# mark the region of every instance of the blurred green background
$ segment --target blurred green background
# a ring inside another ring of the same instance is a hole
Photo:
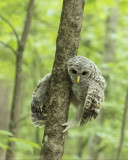
[[[104,104],[102,106],[102,110],[97,119],[90,122],[82,128],[78,126],[70,130],[67,136],[65,144],[65,152],[62,160],[80,160],[84,159],[99,160],[114,160],[117,155],[121,133],[121,128],[126,96],[126,92],[128,85],[128,0],[122,0],[118,1],[110,0],[86,0],[84,13],[83,24],[80,41],[79,44],[78,55],[82,55],[90,59],[95,62],[102,72],[107,82],[106,96]],[[59,25],[62,6],[62,0],[35,0],[35,7],[29,35],[23,57],[23,70],[22,74],[23,78],[21,102],[20,107],[21,112],[19,123],[19,132],[18,139],[11,138],[16,142],[16,148],[15,153],[17,159],[29,159],[33,160],[39,157],[40,153],[40,149],[44,128],[40,129],[36,128],[31,124],[29,116],[33,90],[43,76],[51,71],[55,53],[56,45],[56,39],[58,32]],[[14,81],[16,59],[13,52],[7,47],[1,44],[0,45],[0,157],[3,157],[7,147],[7,141],[8,137],[11,133],[4,131],[8,131],[9,118],[10,108],[12,100]],[[0,14],[10,21],[20,37],[21,37],[28,4],[28,0],[8,0],[4,1],[0,1]],[[16,39],[10,27],[0,17],[0,41],[1,41],[9,45],[15,49],[17,49]],[[121,160],[128,160],[128,126],[126,123],[125,136],[121,157]],[[74,108],[70,107],[69,120],[73,117],[75,112]]]

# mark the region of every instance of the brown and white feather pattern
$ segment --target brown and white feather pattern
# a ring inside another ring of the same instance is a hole
[[[42,78],[37,86],[34,90],[32,95],[33,99],[31,103],[31,120],[32,124],[36,127],[42,127],[43,124],[44,126],[47,116],[47,109],[45,104],[46,104],[48,97],[49,88],[51,76],[51,73],[47,74],[44,78]]]
[[[83,111],[80,123],[81,127],[83,125],[93,118],[96,118],[100,109],[100,107],[104,100],[104,91],[106,87],[106,83],[104,78],[96,65],[90,60],[82,56],[77,56],[69,60],[68,65],[68,69],[69,73],[72,83],[72,90],[75,96],[79,103],[79,105],[82,105],[83,107]],[[75,75],[70,72],[70,67],[72,71],[73,70],[77,70],[77,74],[79,74],[81,78],[80,77],[80,82],[77,84],[75,80]],[[82,74],[85,70],[86,71],[88,75],[83,76]],[[74,99],[73,97],[72,99]]]
[[[90,60],[82,56],[77,56],[70,59],[69,60],[67,64],[68,73],[70,77],[72,84],[71,100],[70,103],[71,103],[77,108],[77,112],[74,121],[71,121],[71,123],[67,123],[63,124],[63,126],[67,126],[64,132],[66,131],[73,126],[76,125],[76,120],[77,122],[81,121],[80,122],[81,127],[83,125],[93,118],[96,118],[100,109],[101,104],[104,100],[104,91],[106,87],[106,83],[104,78],[96,65]],[[45,104],[47,103],[48,99],[49,89],[51,76],[51,72],[41,79],[41,80],[39,84],[35,89],[33,93],[33,99],[31,105],[31,117],[32,123],[36,126],[40,127],[45,123],[47,116],[47,109]]]

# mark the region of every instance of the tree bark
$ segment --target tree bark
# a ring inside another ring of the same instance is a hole
[[[13,133],[14,136],[17,136],[18,132],[18,128],[19,114],[20,116],[19,109],[20,100],[21,92],[20,94],[21,90],[22,72],[22,66],[23,54],[25,46],[29,31],[30,27],[31,19],[33,11],[34,5],[34,0],[30,0],[29,3],[28,7],[26,20],[25,23],[23,32],[22,37],[18,44],[18,48],[16,54],[16,70],[15,79],[14,88],[12,104],[11,109],[10,118],[9,131]],[[8,147],[9,147],[6,152],[6,160],[10,160],[14,159],[14,149],[15,145],[14,142],[9,141],[8,143]]]
[[[125,130],[127,117],[128,107],[128,90],[127,88],[127,93],[126,97],[124,110],[122,122],[121,133],[120,141],[118,151],[116,160],[120,160],[121,153],[122,151],[123,145],[125,134]]]
[[[67,67],[66,64],[69,59],[75,56],[76,56],[78,48],[80,33],[82,25],[83,14],[84,6],[84,1],[86,0],[64,0],[63,3],[62,13],[60,23],[56,45],[56,51],[54,63],[52,71],[52,76],[51,80],[49,96],[49,100],[47,104],[48,110],[47,118],[44,135],[42,145],[40,160],[61,160],[64,150],[64,142],[65,136],[62,132],[64,128],[60,125],[67,121],[69,107],[70,97],[70,83],[67,71]]]

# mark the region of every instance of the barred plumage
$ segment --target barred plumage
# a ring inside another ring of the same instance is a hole
[[[82,56],[76,56],[76,57],[69,59],[67,66],[68,71],[72,84],[71,100],[70,103],[72,103],[77,109],[75,117],[71,122],[62,124],[62,126],[63,126],[67,127],[62,131],[65,132],[70,128],[74,126],[80,121],[80,123],[81,127],[83,125],[93,118],[96,118],[100,109],[101,104],[104,100],[104,91],[106,87],[106,83],[104,78],[99,70],[95,64],[90,60]],[[51,74],[47,74],[41,81],[34,91],[33,95],[32,108],[31,107],[32,122],[35,126],[39,126],[40,127],[45,123],[47,116],[46,108],[45,104],[47,101],[51,76]]]

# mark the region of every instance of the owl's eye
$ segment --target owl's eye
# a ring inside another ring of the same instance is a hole
[[[73,69],[72,68],[72,73],[75,74],[77,74],[77,71]]]
[[[82,71],[82,75],[85,75],[89,72],[84,71],[83,73]]]

